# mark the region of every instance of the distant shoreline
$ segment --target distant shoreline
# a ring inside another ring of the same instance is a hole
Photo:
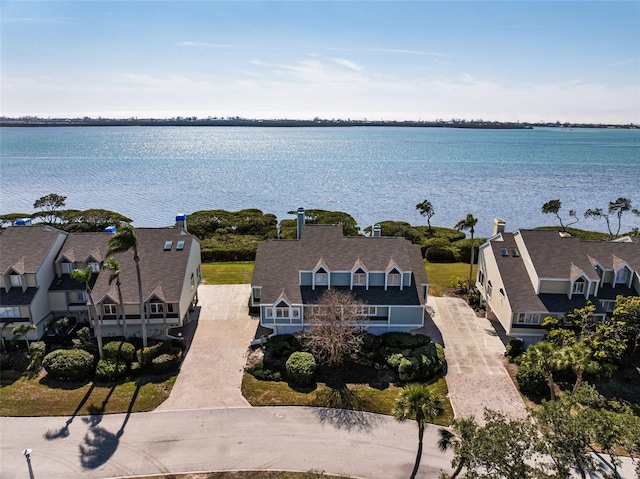
[[[48,127],[107,126],[196,126],[271,127],[371,127],[453,128],[474,129],[532,129],[536,127],[581,128],[634,129],[639,129],[640,125],[579,124],[559,123],[526,123],[498,122],[477,120],[425,121],[392,121],[344,120],[325,120],[321,119],[307,120],[292,120],[288,119],[274,120],[234,118],[214,118],[200,119],[195,117],[164,119],[142,119],[66,118],[47,119],[32,117],[22,118],[0,118],[0,127]]]

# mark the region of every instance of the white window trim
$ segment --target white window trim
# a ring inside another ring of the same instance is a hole
[[[318,271],[314,273],[314,284],[317,286],[328,286],[329,284],[329,273],[325,271]]]
[[[62,263],[61,261],[61,270],[63,274],[70,274],[73,269],[73,263],[67,261],[63,261]]]
[[[20,318],[21,316],[19,307],[0,307],[0,318]]]
[[[23,280],[22,275],[16,274],[10,274],[10,286],[13,287],[22,287],[23,285]]]
[[[367,284],[367,274],[364,272],[354,272],[353,275],[353,286],[366,286]]]
[[[163,314],[164,312],[164,303],[149,303],[149,310],[150,314]]]
[[[517,324],[534,325],[540,325],[540,313],[518,313],[516,321]]]
[[[117,308],[116,304],[106,303],[104,304],[103,305],[103,311],[105,315],[117,315]]]
[[[80,291],[76,293],[76,300],[79,302],[87,302],[89,298],[87,292],[85,291]]]
[[[90,266],[93,273],[99,273],[100,271],[100,263],[98,262],[91,262],[87,265]]]

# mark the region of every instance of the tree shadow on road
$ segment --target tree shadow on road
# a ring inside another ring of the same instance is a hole
[[[328,397],[324,398],[323,403],[329,406],[315,409],[314,412],[322,424],[327,423],[338,429],[365,431],[371,431],[381,420],[377,415],[365,412],[361,410],[362,406],[361,402],[353,391],[349,390],[345,384],[340,387],[331,388],[328,393]]]
[[[60,429],[54,430],[48,430],[44,435],[45,439],[50,440],[62,438],[69,436],[69,427],[72,423],[79,412],[87,401],[91,395],[94,389],[94,385],[93,382],[71,416]]]

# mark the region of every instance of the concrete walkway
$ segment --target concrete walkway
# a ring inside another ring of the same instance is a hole
[[[474,311],[460,298],[446,297],[430,297],[427,304],[433,311],[432,318],[426,318],[424,332],[437,341],[441,340],[445,347],[447,363],[447,372],[446,379],[449,390],[449,397],[452,403],[456,417],[466,417],[473,416],[482,420],[484,408],[501,412],[511,418],[522,418],[527,416],[527,408],[503,364],[503,355],[505,347],[491,323],[486,319],[477,317]]]
[[[192,316],[192,322],[184,328],[186,337],[192,330],[193,338],[182,365],[180,373],[169,397],[156,411],[237,407],[246,407],[250,405],[241,394],[241,384],[245,358],[248,346],[254,336],[260,319],[248,316],[248,301],[250,294],[250,284],[239,285],[199,285],[199,304]]]

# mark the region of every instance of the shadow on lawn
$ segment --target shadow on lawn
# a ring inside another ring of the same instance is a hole
[[[339,429],[366,431],[371,431],[380,421],[379,416],[362,411],[366,406],[358,396],[345,385],[337,385],[338,387],[331,387],[326,394],[322,394],[320,399],[321,404],[327,405],[314,411],[321,423],[327,423]]]

